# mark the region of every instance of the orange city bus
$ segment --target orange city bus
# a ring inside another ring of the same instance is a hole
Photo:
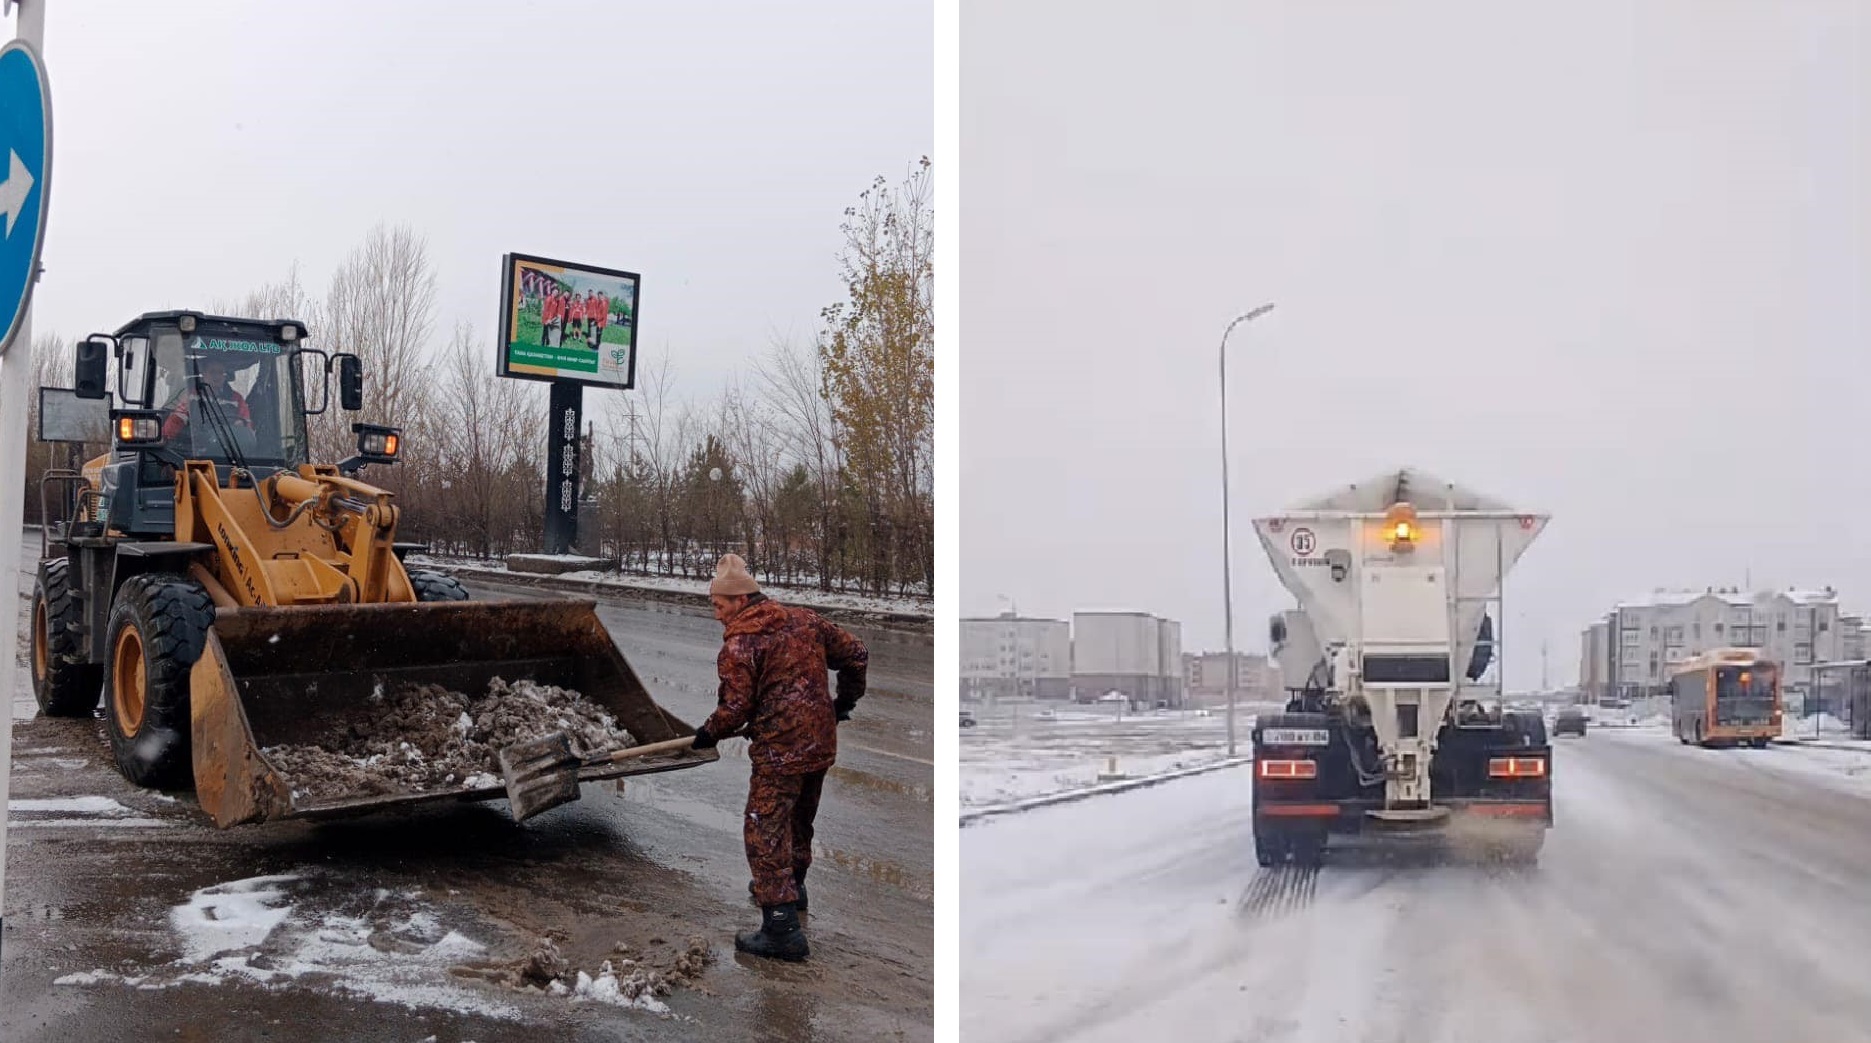
[[[1680,741],[1701,746],[1751,745],[1762,748],[1781,733],[1782,703],[1779,666],[1752,649],[1728,648],[1708,651],[1671,667],[1670,680],[1672,732]]]

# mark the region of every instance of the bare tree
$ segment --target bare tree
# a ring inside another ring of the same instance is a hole
[[[767,358],[754,364],[772,420],[771,434],[787,451],[788,458],[795,466],[803,467],[815,495],[815,531],[809,536],[820,589],[830,590],[834,576],[832,535],[837,501],[839,449],[834,435],[835,424],[827,397],[823,394],[824,377],[820,355],[783,342],[775,343]]]
[[[362,359],[367,393],[362,418],[370,423],[405,424],[420,414],[427,381],[423,366],[435,322],[436,276],[428,258],[426,240],[406,226],[391,227],[379,224],[335,272],[326,302],[322,343],[330,349],[354,352]],[[334,412],[323,427],[321,448],[334,455],[349,449],[348,415]]]

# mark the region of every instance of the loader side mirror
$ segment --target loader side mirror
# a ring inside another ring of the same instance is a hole
[[[363,404],[363,379],[361,361],[355,354],[341,353],[336,356],[338,364],[341,407],[346,411],[359,411]]]
[[[90,401],[108,398],[108,363],[113,340],[105,335],[94,335],[77,344],[74,372],[74,390],[78,398]]]
[[[329,373],[331,361],[327,353],[317,348],[301,348],[293,351],[292,355],[301,379],[304,411],[307,416],[323,414],[329,407]]]

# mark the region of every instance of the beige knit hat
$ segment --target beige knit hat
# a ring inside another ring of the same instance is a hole
[[[760,592],[758,583],[750,573],[744,560],[738,555],[730,553],[722,557],[718,563],[715,576],[710,585],[709,593],[714,596],[727,596],[748,595]]]

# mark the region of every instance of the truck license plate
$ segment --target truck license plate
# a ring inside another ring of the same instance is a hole
[[[1263,730],[1261,740],[1264,745],[1282,745],[1324,746],[1329,745],[1329,732],[1325,729],[1306,729],[1276,728]]]

